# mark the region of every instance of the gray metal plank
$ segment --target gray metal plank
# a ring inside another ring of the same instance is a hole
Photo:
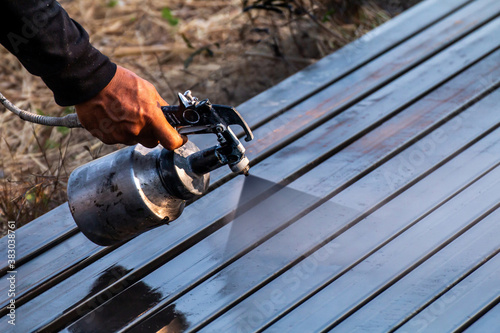
[[[428,207],[427,197],[434,195],[428,188],[419,183],[407,191],[413,192],[413,197],[408,198],[406,193],[396,199],[359,223],[367,232],[349,231],[353,237],[346,239],[344,235],[334,242],[329,244],[329,256],[333,257],[345,253],[348,258],[341,261],[339,257],[327,262],[321,251],[297,265],[291,270],[253,294],[204,328],[202,332],[250,332],[256,330],[277,312],[283,309],[292,298],[286,295],[294,292],[300,284],[319,285],[321,278],[311,276],[317,274],[326,280],[345,266],[356,262],[375,244],[374,240],[390,229],[385,221],[398,217],[402,220],[396,224],[404,224],[419,215],[411,216],[420,201]],[[368,309],[372,302],[348,318],[332,331],[336,332],[388,332],[391,326],[398,322],[409,307],[413,306],[420,294],[432,294],[431,287],[441,287],[445,275],[453,276],[467,270],[498,247],[494,240],[499,227],[494,217],[498,217],[500,213],[497,211],[471,230],[467,237],[463,237],[431,258],[436,266],[416,269],[423,272],[414,279],[414,284],[407,283],[398,287],[391,297],[380,296],[374,300],[377,304]],[[429,177],[437,180],[435,188],[441,190],[442,186],[438,179],[441,173],[447,170],[447,165]],[[440,265],[443,260],[448,265],[443,269]],[[323,267],[328,265],[332,266],[326,273]],[[431,204],[438,202],[435,198],[430,198]],[[463,179],[459,179],[453,186],[458,186]],[[411,212],[407,214],[404,204]],[[416,187],[422,187],[416,194]],[[419,201],[416,195],[422,195]],[[463,177],[462,172],[456,174]],[[453,264],[453,269],[447,268]],[[447,177],[454,177],[450,173]]]
[[[500,331],[500,303],[499,303],[480,318],[463,332],[470,333],[482,333],[490,331]]]
[[[82,233],[78,233],[46,252],[43,252],[34,259],[26,264],[16,269],[19,279],[16,284],[16,300],[30,296],[28,295],[33,292],[40,292],[40,288],[43,288],[44,282],[53,279],[61,272],[67,271],[101,251],[102,247],[90,242]],[[8,305],[10,299],[8,295],[9,283],[0,283],[0,307],[3,308]],[[67,214],[69,214],[69,208]]]
[[[444,293],[453,286],[480,266],[491,256],[500,250],[498,242],[500,211],[497,210],[441,251],[430,258],[410,273],[332,329],[332,332],[352,332],[356,331],[389,332],[400,323],[413,315],[425,305]],[[432,305],[433,314],[439,318],[443,306],[442,301],[449,302],[462,295],[451,293],[448,298],[444,298]],[[423,322],[418,320],[411,328],[412,332],[417,330]],[[489,330],[483,330],[482,332],[491,331],[491,325]]]
[[[239,106],[238,109],[243,115],[252,128],[263,122],[265,118],[289,108],[299,100],[304,98],[348,73],[414,35],[470,2],[470,0],[428,0],[421,3],[372,31],[356,41],[310,66],[304,72],[300,72],[288,78],[279,84]],[[54,218],[48,215],[49,221],[44,217],[34,220],[28,225],[18,230],[19,248],[22,255],[20,263],[24,262],[23,258],[28,258],[64,239],[76,231],[72,222],[66,218],[67,214],[60,218]],[[51,228],[45,228],[52,221],[59,221]],[[6,239],[0,239],[0,247],[6,244]],[[1,258],[0,267],[6,267],[5,261]],[[36,238],[33,238],[33,230],[37,230]],[[65,209],[63,204],[60,209]],[[5,274],[4,269],[0,274]]]
[[[458,195],[456,199],[451,201],[412,227],[341,276],[336,278],[325,287],[315,292],[315,294],[272,325],[265,331],[274,332],[303,332],[307,330],[319,331],[329,327],[333,323],[349,315],[357,306],[386,288],[406,274],[439,250],[467,230],[473,225],[480,222],[490,212],[498,208],[500,200],[500,182],[498,177],[499,168],[470,187],[477,192],[471,196],[471,191],[465,191]],[[464,201],[454,202],[462,197],[466,197]],[[448,331],[438,329],[432,332],[441,332]]]
[[[136,263],[132,265],[141,265],[139,264],[145,262],[146,258],[132,255],[129,259],[128,257],[129,262],[134,262]],[[176,232],[172,230],[172,226],[178,226],[182,228],[186,227],[188,231],[192,227],[193,221],[189,221],[187,225],[183,224],[181,227],[179,224],[173,224],[170,228],[166,233],[170,236],[172,232]],[[111,256],[109,260],[116,260],[112,258],[119,258],[120,254],[116,254],[117,251],[113,251],[115,252],[110,255]],[[211,206],[212,202],[213,201],[208,201],[208,197],[206,202],[205,203],[206,207],[207,207]],[[177,238],[177,240],[174,239],[172,242],[174,244],[171,246],[175,247],[175,244],[178,244],[180,240]],[[88,280],[84,278],[83,280],[85,280],[87,284],[91,284],[93,280]],[[102,267],[112,265],[110,261],[108,261],[108,264],[102,264]],[[188,211],[184,214],[188,214],[186,216],[186,220],[190,220],[189,217]],[[156,253],[153,251],[159,251],[152,248],[150,253]],[[144,242],[151,244],[151,240],[150,239]],[[115,261],[118,262],[123,262],[123,259],[122,259]],[[189,233],[194,231],[192,231],[184,233],[188,235],[189,237]],[[179,235],[182,235],[183,233],[184,232],[180,231]],[[173,237],[179,237],[178,235],[174,234]],[[142,248],[144,246],[136,245]],[[201,206],[201,209],[204,210],[203,206]],[[78,283],[80,283],[81,279],[80,280],[79,278]],[[149,248],[151,248],[151,245],[148,245]],[[84,297],[85,293],[84,294],[80,297]],[[207,216],[208,219],[211,216]],[[128,252],[126,256],[130,256],[128,254]],[[210,212],[211,214],[214,212]],[[183,222],[181,223],[185,223],[187,222]],[[129,250],[125,250],[123,251],[127,251]],[[83,290],[82,288],[82,292],[84,292]],[[235,202],[234,207],[236,204]],[[456,67],[459,68],[461,67]],[[216,197],[215,195],[214,198]]]
[[[471,317],[481,310],[491,302],[500,297],[500,285],[499,281],[500,273],[500,253],[487,262],[441,297],[427,307],[395,332],[450,332],[458,328]],[[485,332],[494,332],[495,328],[491,327]]]
[[[40,217],[28,224],[16,230],[16,266],[18,267],[39,253],[76,233],[75,223],[70,213],[68,204],[65,203]],[[7,257],[0,258],[0,276],[4,275],[7,270]],[[0,238],[0,248],[7,249],[7,237]]]
[[[151,318],[146,318],[137,328],[138,332],[154,324],[167,325],[165,313],[175,308],[178,313],[183,313],[190,328],[202,323],[211,312],[223,306],[232,298],[237,297],[246,291],[248,286],[242,283],[242,277],[239,277],[237,286],[231,285],[227,288],[221,289],[215,286],[223,285],[222,281],[227,280],[227,276],[219,273],[210,279],[173,302],[166,302],[164,309]],[[393,159],[361,180],[331,199],[329,203],[335,203],[337,207],[342,207],[342,213],[348,216],[347,222],[340,219],[341,224],[348,225],[352,220],[361,217],[378,205],[381,205],[387,196],[402,190],[399,186],[397,190],[391,189],[388,183],[376,185],[376,191],[368,191],[370,184],[383,182],[385,173],[397,170],[399,166],[399,159]],[[410,182],[430,168],[442,158],[445,151],[449,153],[449,149],[453,149],[451,144],[441,146],[428,156],[428,160],[417,167],[415,173],[406,175],[406,183]],[[141,280],[158,292],[162,292],[160,285],[169,290],[164,294],[171,298],[170,279],[160,280],[160,276],[168,270],[172,270],[168,263],[146,281]],[[248,282],[252,283],[254,278],[258,278],[258,271],[250,269],[248,273],[244,267],[249,266],[250,262],[240,267],[246,274]],[[326,195],[325,189],[311,186],[306,193],[317,195]],[[310,184],[317,172],[307,173],[311,176],[299,178],[304,183]],[[467,142],[467,131],[456,134],[461,138],[456,140],[456,145],[459,141]],[[184,253],[186,258],[178,258],[184,262],[189,260],[189,250],[196,251],[196,245]],[[258,241],[261,227],[251,234],[256,234]],[[298,189],[296,183],[290,183],[289,188]],[[354,216],[348,214],[349,211],[361,212]],[[275,221],[274,215],[271,221],[264,221],[266,225]],[[258,262],[265,271],[265,264]],[[193,272],[183,278],[192,277]],[[187,288],[195,282],[189,281]],[[251,228],[251,224],[247,223],[247,228]],[[199,267],[195,264],[192,269]],[[217,244],[217,242],[213,241],[210,243]],[[230,292],[235,289],[235,294]],[[237,238],[236,243],[240,244]],[[213,283],[211,288],[209,283]],[[287,210],[292,208],[286,207]]]

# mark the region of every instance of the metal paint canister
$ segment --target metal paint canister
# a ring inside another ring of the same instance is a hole
[[[73,171],[68,182],[68,203],[76,224],[85,236],[95,243],[101,245],[110,245],[127,240],[141,233],[174,220],[180,216],[185,206],[185,201],[201,195],[207,191],[209,183],[209,173],[201,174],[193,171],[188,157],[199,151],[198,147],[190,141],[173,152],[162,148],[161,146],[151,149],[138,145],[125,148],[81,166]]]

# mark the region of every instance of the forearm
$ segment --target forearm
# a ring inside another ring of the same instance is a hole
[[[110,82],[116,71],[116,65],[90,45],[88,35],[78,23],[74,22],[55,0],[0,0],[3,18],[0,22],[0,43],[16,56],[30,73],[41,77],[54,94],[56,102],[61,105],[72,105],[84,102],[95,96]]]

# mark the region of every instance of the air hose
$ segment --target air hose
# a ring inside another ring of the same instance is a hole
[[[70,128],[81,128],[82,126],[78,118],[76,113],[71,114],[61,117],[57,117],[38,115],[28,111],[20,109],[13,104],[0,92],[0,103],[6,108],[18,116],[23,120],[33,123],[38,124],[49,126],[60,126]]]

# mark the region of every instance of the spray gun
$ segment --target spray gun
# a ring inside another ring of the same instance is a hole
[[[68,201],[72,215],[80,230],[92,241],[100,245],[111,245],[131,238],[143,232],[177,219],[183,211],[186,202],[202,195],[207,192],[209,184],[209,173],[217,168],[228,165],[233,172],[248,175],[249,161],[245,154],[245,149],[229,126],[238,125],[244,129],[246,142],[252,140],[254,135],[239,113],[231,106],[211,104],[208,98],[201,101],[191,95],[189,90],[182,94],[178,93],[179,105],[161,107],[168,122],[182,134],[186,135],[212,133],[216,135],[218,144],[213,147],[201,150],[190,141],[174,151],[167,150],[160,146],[151,149],[140,145],[125,148],[81,166],[73,171],[68,182]]]
[[[207,173],[223,165],[229,165],[231,170],[236,173],[248,175],[249,165],[249,161],[245,154],[245,150],[243,146],[228,126],[231,125],[238,125],[242,127],[246,135],[245,140],[250,142],[253,138],[253,134],[244,120],[238,112],[232,106],[218,105],[212,105],[208,99],[200,101],[195,97],[192,96],[189,90],[182,94],[178,94],[179,102],[179,106],[166,106],[162,107],[164,115],[171,125],[177,128],[179,133],[184,135],[193,134],[211,133],[216,134],[219,145],[195,154],[190,158],[193,168],[200,173]]]

